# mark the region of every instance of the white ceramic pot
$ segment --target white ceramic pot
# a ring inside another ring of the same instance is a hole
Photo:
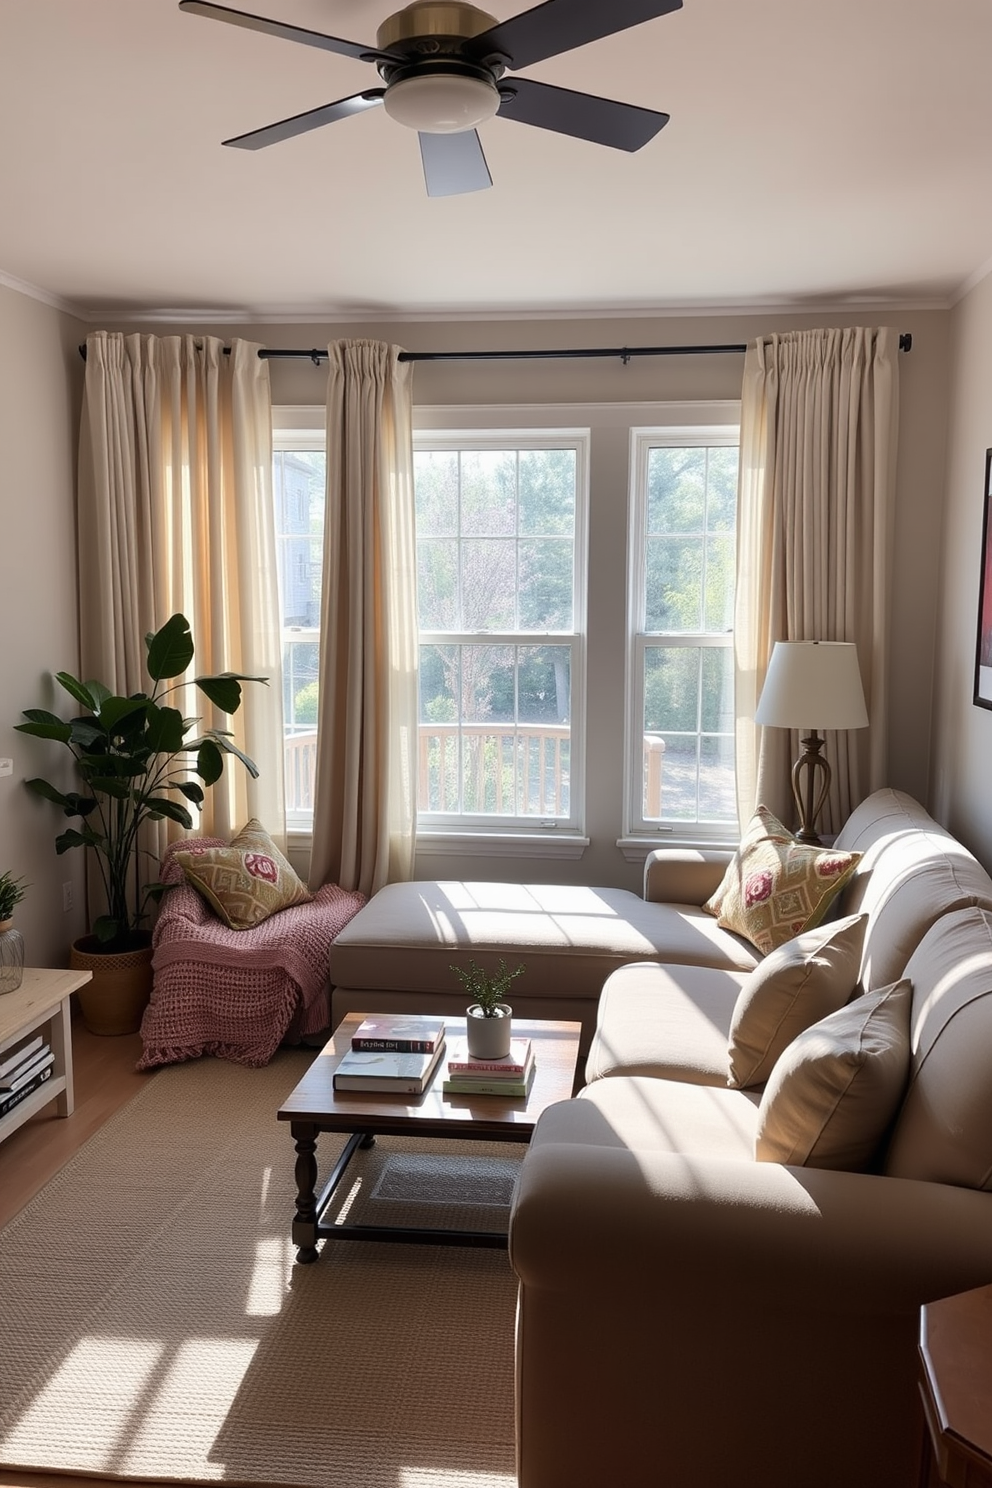
[[[497,1004],[496,1016],[486,1017],[479,1005],[473,1004],[467,1010],[466,1018],[468,1051],[472,1058],[490,1060],[501,1059],[509,1053],[512,1034],[512,1007],[506,1004]]]

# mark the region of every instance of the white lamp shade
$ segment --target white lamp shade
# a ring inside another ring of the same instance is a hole
[[[396,121],[419,132],[444,134],[465,132],[494,116],[500,107],[501,99],[496,87],[483,79],[448,73],[436,73],[401,80],[388,87],[383,102],[386,113]]]
[[[780,642],[775,643],[755,717],[757,724],[798,729],[854,729],[866,727],[869,723],[855,644],[838,642]]]

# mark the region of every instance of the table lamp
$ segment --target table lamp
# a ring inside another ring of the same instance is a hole
[[[754,721],[759,725],[810,730],[801,741],[805,749],[792,768],[792,788],[799,814],[800,830],[796,835],[800,842],[819,844],[816,822],[827,796],[831,778],[831,768],[820,752],[825,741],[818,729],[856,729],[869,725],[855,643],[815,641],[792,642],[778,641],[774,646]]]

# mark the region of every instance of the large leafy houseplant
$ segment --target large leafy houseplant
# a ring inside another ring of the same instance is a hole
[[[146,854],[139,843],[144,824],[166,818],[190,829],[194,820],[185,802],[201,808],[205,789],[222,777],[225,755],[236,756],[254,778],[258,767],[234,745],[229,732],[213,729],[197,730],[200,719],[185,717],[168,699],[187,685],[184,678],[195,654],[189,623],[182,614],[175,614],[156,633],[146,636],[146,664],[152,690],[123,698],[98,681],[82,682],[67,672],[56,672],[56,682],[87,711],[67,722],[44,709],[24,709],[25,722],[14,726],[22,733],[63,743],[74,757],[84,790],[64,792],[40,777],[25,782],[30,789],[62,808],[66,817],[81,819],[81,826],[66,829],[55,840],[59,855],[77,846],[93,850],[99,866],[108,909],[90,927],[101,951],[109,954],[133,950],[148,943],[148,933],[141,927],[162,887],[142,871]],[[197,688],[223,713],[232,714],[241,706],[242,682],[268,680],[227,672],[193,679]]]

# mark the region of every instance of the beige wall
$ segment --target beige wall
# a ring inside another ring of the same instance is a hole
[[[22,781],[37,773],[53,779],[58,770],[66,787],[71,777],[54,746],[28,739],[12,730],[24,707],[63,708],[50,674],[61,669],[75,670],[77,658],[77,627],[74,490],[75,444],[82,376],[76,347],[84,334],[79,322],[42,303],[0,285],[0,532],[0,757],[14,759],[13,775],[0,778],[0,867],[25,876],[30,886],[15,920],[25,937],[28,964],[66,964],[69,941],[83,932],[83,858],[78,851],[59,859],[53,842],[64,820],[55,808],[26,792]],[[72,882],[75,910],[63,914],[62,883]]]
[[[946,487],[935,486],[931,496],[935,505],[942,505],[944,536],[940,572],[941,599],[933,691],[933,807],[936,814],[971,847],[987,866],[992,866],[992,711],[973,705],[985,456],[992,443],[992,276],[988,276],[957,306],[951,317],[950,407]]]

